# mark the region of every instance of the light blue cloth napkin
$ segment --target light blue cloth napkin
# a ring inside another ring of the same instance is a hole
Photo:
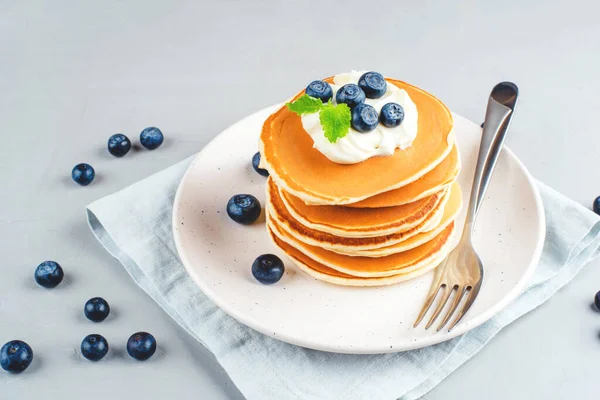
[[[119,192],[97,201],[88,207],[89,224],[97,238],[110,253],[120,261],[139,286],[145,291],[184,329],[211,351],[248,400],[262,399],[416,399],[424,395],[476,353],[505,326],[541,304],[572,279],[585,264],[599,255],[600,225],[595,214],[544,185],[538,184],[546,211],[547,225],[546,242],[540,263],[523,294],[488,322],[460,337],[444,343],[426,348],[402,353],[381,355],[348,355],[327,353],[296,347],[265,336],[239,323],[219,309],[196,286],[188,276],[178,257],[171,231],[171,212],[177,186],[191,159],[188,159]]]

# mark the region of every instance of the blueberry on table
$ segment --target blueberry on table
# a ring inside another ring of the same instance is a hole
[[[364,103],[366,96],[364,91],[360,87],[355,84],[346,84],[339,89],[336,94],[336,101],[338,104],[342,103],[346,104],[352,109],[358,105]]]
[[[124,134],[115,134],[110,137],[108,141],[108,149],[109,153],[116,157],[122,157],[128,153],[131,148],[131,143],[129,139]]]
[[[384,105],[381,110],[380,115],[380,122],[385,126],[391,128],[399,126],[403,122],[404,116],[404,110],[402,106],[396,103],[391,102]]]
[[[110,312],[110,307],[107,301],[100,297],[96,297],[87,301],[84,307],[84,312],[86,317],[90,320],[94,322],[100,322],[106,319]]]
[[[597,292],[594,298],[594,302],[598,310],[600,310],[600,291],[598,292]]]
[[[593,210],[595,213],[600,215],[600,196],[596,198],[593,203]]]
[[[77,183],[82,186],[87,186],[93,181],[95,176],[95,172],[92,166],[88,164],[84,163],[80,163],[73,168],[72,173],[72,179]]]
[[[227,204],[227,213],[232,220],[241,224],[251,224],[257,220],[261,213],[261,206],[257,198],[248,194],[239,194],[232,197]]]
[[[156,340],[152,334],[145,332],[137,332],[130,336],[127,342],[127,351],[130,356],[135,359],[140,361],[144,361],[150,358],[154,354],[156,350],[157,344]]]
[[[369,132],[373,130],[377,127],[379,121],[379,117],[376,110],[371,106],[367,104],[361,104],[352,109],[352,117],[351,122],[352,128],[359,132],[364,133]]]
[[[259,167],[260,162],[261,158],[260,152],[258,152],[253,156],[252,160],[252,164],[255,171],[259,174],[265,177],[269,177],[269,172],[265,169]]]
[[[97,361],[103,358],[107,354],[109,347],[107,340],[101,335],[97,334],[90,334],[84,338],[81,344],[81,352],[83,356],[87,359],[91,361]]]
[[[271,254],[265,254],[258,257],[252,264],[252,274],[257,281],[263,284],[272,284],[278,282],[285,272],[285,268],[281,259],[275,255]]]
[[[315,80],[309,84],[306,88],[305,93],[309,96],[315,98],[319,98],[323,103],[327,103],[333,96],[333,91],[329,83],[325,82],[321,80]]]
[[[64,276],[64,272],[62,268],[59,264],[54,261],[45,261],[40,264],[37,267],[34,274],[34,278],[39,285],[48,288],[53,288],[62,282]]]
[[[12,372],[21,372],[28,368],[33,359],[33,350],[28,344],[20,340],[12,340],[1,347],[0,352],[0,365],[5,371]]]
[[[480,126],[483,130],[484,127],[484,122],[482,122]]]
[[[359,78],[358,85],[364,92],[367,98],[376,99],[382,97],[385,93],[387,89],[387,83],[384,78],[380,73],[370,71],[364,74]]]
[[[164,137],[160,129],[153,127],[148,127],[143,130],[140,134],[140,142],[146,149],[153,150],[159,147],[164,141]]]

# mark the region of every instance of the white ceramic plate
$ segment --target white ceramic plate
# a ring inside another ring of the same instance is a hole
[[[268,239],[263,216],[252,226],[239,225],[230,220],[225,210],[227,201],[233,194],[248,193],[255,195],[264,204],[265,179],[253,170],[251,163],[263,122],[278,106],[272,106],[244,119],[219,135],[199,153],[182,180],[174,203],[173,220],[174,235],[179,254],[188,272],[203,292],[223,310],[247,326],[277,339],[312,349],[348,353],[372,353],[395,352],[428,346],[456,337],[485,322],[517,296],[534,270],[541,254],[545,232],[545,223],[542,203],[532,179],[520,161],[506,148],[501,155],[476,224],[474,244],[485,266],[485,277],[479,297],[461,323],[450,333],[412,327],[432,280],[433,272],[416,279],[388,287],[372,288],[355,288],[338,286],[317,281],[296,268]],[[460,179],[466,202],[469,194],[481,129],[477,125],[455,114],[455,126],[463,167]],[[258,283],[251,274],[251,265],[255,258],[264,253],[276,253],[285,261],[286,273],[278,283],[268,286]],[[464,210],[459,223],[464,220]]]

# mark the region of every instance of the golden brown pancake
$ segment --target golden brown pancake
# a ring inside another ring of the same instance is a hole
[[[443,103],[427,92],[401,81],[386,79],[389,83],[406,90],[418,109],[418,130],[417,135],[411,146],[404,150],[397,149],[392,156],[373,157],[362,162],[348,165],[337,164],[331,161],[313,147],[313,141],[309,134],[303,129],[300,117],[292,112],[285,106],[270,116],[264,124],[259,145],[263,162],[278,186],[307,202],[325,205],[341,205],[355,203],[381,193],[406,186],[424,176],[442,162],[453,148],[454,138],[451,132],[453,125],[451,113]],[[423,186],[429,189],[440,184],[440,182],[424,182]]]
[[[344,250],[336,249],[335,252],[342,254],[353,256],[372,257],[383,257],[412,249],[421,245],[431,240],[454,222],[462,207],[462,196],[460,193],[460,186],[455,183],[452,188],[454,198],[449,199],[444,210],[442,217],[437,225],[430,230],[424,231],[396,244],[389,246],[380,248],[364,250]],[[461,202],[456,207],[456,201]]]
[[[347,275],[370,278],[377,277],[383,277],[412,272],[430,264],[433,260],[437,260],[444,257],[451,251],[453,244],[451,237],[454,230],[454,223],[450,224],[445,230],[428,242],[411,250],[380,258],[358,257],[343,255],[317,247],[308,245],[299,241],[282,229],[271,216],[270,212],[267,212],[267,224],[273,235],[308,257],[324,266]]]
[[[445,196],[453,202],[447,207],[442,208],[440,204],[429,214],[423,223],[406,231],[392,234],[373,237],[347,238],[329,234],[311,229],[303,225],[289,213],[279,195],[279,190],[273,185],[267,185],[267,208],[278,224],[293,237],[309,245],[321,247],[333,251],[341,251],[346,253],[392,246],[418,234],[428,228],[428,219],[435,218],[440,212],[448,220],[453,219],[457,214],[461,204],[461,195],[460,190],[450,190]],[[440,203],[446,204],[446,200]]]
[[[378,194],[361,201],[354,203],[348,204],[347,207],[367,208],[380,208],[400,205],[409,203],[424,198],[449,187],[457,178],[460,171],[460,156],[456,145],[450,153],[439,165],[419,179],[401,188]]]
[[[371,208],[351,208],[343,206],[332,206],[328,205],[318,206],[306,205],[301,199],[290,194],[279,188],[280,197],[291,216],[307,228],[343,237],[369,237],[386,235],[398,232],[406,231],[423,223],[427,217],[436,207],[444,196],[445,191],[439,192],[418,201],[398,206],[377,209]],[[277,190],[274,182],[270,177],[267,183],[271,190]]]
[[[326,282],[340,285],[365,287],[390,285],[415,278],[428,272],[436,267],[443,261],[443,257],[433,260],[419,269],[411,272],[384,277],[367,278],[348,275],[332,269],[325,266],[312,259],[286,243],[278,239],[269,228],[269,233],[275,245],[281,249],[294,263],[299,268],[315,278]]]

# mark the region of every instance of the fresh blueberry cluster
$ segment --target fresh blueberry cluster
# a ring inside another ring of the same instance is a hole
[[[234,221],[240,224],[247,225],[253,224],[259,217],[262,211],[261,205],[259,201],[255,196],[248,194],[238,194],[231,197],[227,204],[226,209],[228,216]],[[272,284],[278,282],[282,277],[285,271],[284,264],[280,258],[271,254],[265,254],[258,257],[253,263],[251,269],[254,278],[259,282],[265,284]],[[329,84],[322,85],[323,81],[314,81],[306,90],[325,102],[332,98],[333,93]],[[266,169],[260,168],[261,154],[258,152],[252,156],[252,165],[254,170],[262,176],[268,177],[269,173]]]
[[[121,133],[117,133],[110,137],[107,144],[108,152],[112,155],[119,158],[124,156],[129,152],[132,147],[132,143],[127,136]],[[159,147],[164,142],[164,136],[160,129],[153,127],[146,127],[140,134],[140,142],[142,146],[149,150],[153,150]],[[75,182],[82,186],[87,186],[95,179],[95,171],[92,166],[86,163],[80,163],[73,168],[71,176]]]
[[[0,351],[0,367],[9,372],[17,373],[26,370],[33,361],[34,355],[32,348],[26,342],[19,340],[12,340],[3,345]],[[127,352],[132,358],[142,361],[149,359],[156,352],[157,342],[152,334],[145,332],[136,332],[127,341]],[[35,281],[41,286],[47,288],[54,288],[62,282],[64,277],[64,272],[61,266],[55,261],[45,261],[37,266],[34,275]],[[90,334],[84,338],[80,346],[81,355],[88,360],[97,361],[105,357],[109,350],[109,344],[105,337],[99,334]],[[103,321],[110,315],[110,307],[107,301],[100,297],[95,297],[85,302],[84,313],[87,318],[95,323]]]
[[[404,116],[404,111],[402,106],[394,102],[386,103],[382,108],[380,114],[370,105],[365,103],[366,98],[377,99],[382,97],[386,93],[387,87],[387,82],[380,73],[371,71],[364,74],[359,78],[358,84],[348,84],[344,85],[337,91],[335,100],[339,104],[343,103],[348,105],[351,110],[351,124],[352,128],[361,133],[366,133],[375,129],[379,123],[389,128],[393,128],[398,126],[403,122]],[[320,99],[325,103],[333,98],[333,91],[329,83],[321,80],[317,80],[310,83],[304,92],[309,96]]]

